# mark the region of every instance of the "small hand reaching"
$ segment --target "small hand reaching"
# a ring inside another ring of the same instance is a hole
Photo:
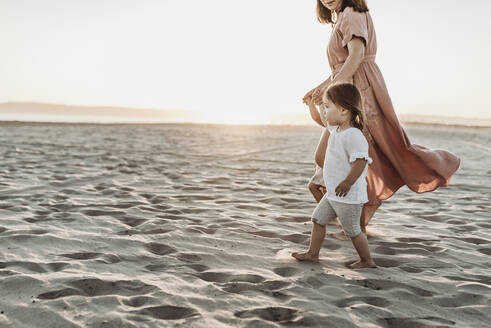
[[[335,189],[335,192],[336,196],[341,197],[345,197],[348,193],[351,187],[351,185],[350,183],[346,181],[342,181]]]

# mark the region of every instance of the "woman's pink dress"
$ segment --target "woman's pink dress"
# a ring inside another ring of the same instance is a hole
[[[380,205],[381,201],[391,197],[401,186],[406,185],[417,194],[434,190],[440,186],[447,186],[452,175],[458,168],[460,164],[460,159],[451,153],[443,150],[432,150],[411,143],[397,118],[382,75],[375,61],[377,47],[375,30],[369,12],[357,12],[351,7],[347,7],[339,16],[328,45],[328,58],[332,71],[332,78],[338,73],[348,56],[347,43],[354,37],[362,38],[366,44],[365,55],[363,61],[353,77],[353,84],[357,86],[363,95],[363,106],[365,113],[366,129],[365,134],[369,143],[369,152],[374,162],[368,168],[367,177],[369,201],[367,205]]]

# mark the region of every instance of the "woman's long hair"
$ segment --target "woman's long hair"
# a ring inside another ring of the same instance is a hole
[[[343,83],[341,84],[336,84],[332,86],[327,89],[326,94],[327,98],[335,104],[351,112],[351,125],[363,131],[364,127],[364,116],[362,106],[362,97],[360,92],[356,86],[350,83]]]
[[[340,11],[342,12],[347,7],[352,7],[355,11],[362,12],[366,12],[369,10],[365,0],[342,0],[342,3]],[[330,10],[322,4],[321,0],[317,0],[317,17],[320,23],[333,23]]]

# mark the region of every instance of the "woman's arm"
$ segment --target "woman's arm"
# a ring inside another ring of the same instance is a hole
[[[333,83],[336,83],[350,81],[352,77],[359,67],[363,59],[365,51],[365,45],[363,39],[355,37],[347,44],[349,54],[345,62],[337,75],[333,78]]]
[[[317,147],[315,154],[315,162],[318,166],[322,168],[324,165],[325,156],[327,147],[328,141],[330,134],[329,129],[325,128],[322,135]]]
[[[325,89],[332,81],[332,76],[330,76],[318,86],[317,89]]]
[[[347,45],[349,54],[346,60],[341,68],[339,72],[332,80],[331,84],[333,85],[339,83],[347,82],[351,81],[352,77],[359,67],[364,57],[365,49],[365,45],[363,39],[356,37],[349,41]],[[322,103],[322,94],[313,97],[314,102],[317,106]]]
[[[308,92],[303,98],[304,103],[305,102],[310,100],[315,95],[313,95],[316,90],[319,90],[319,92],[322,96],[322,92],[331,82],[331,76],[329,76],[326,80],[321,83],[316,87]]]

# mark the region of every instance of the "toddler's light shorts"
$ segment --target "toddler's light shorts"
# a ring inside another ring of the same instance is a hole
[[[312,215],[312,221],[321,225],[326,226],[329,220],[338,217],[343,229],[348,236],[355,237],[361,233],[360,218],[362,212],[363,204],[350,204],[331,200],[326,197],[323,197],[315,209]]]

